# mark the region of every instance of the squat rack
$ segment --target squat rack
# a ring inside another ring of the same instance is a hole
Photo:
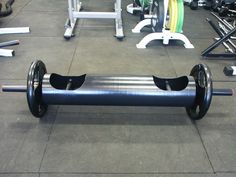
[[[115,35],[116,38],[122,40],[124,37],[121,12],[122,11],[121,6],[121,0],[116,0],[116,2],[114,4],[114,12],[81,12],[82,2],[81,4],[80,0],[68,0],[68,7],[69,17],[66,22],[65,26],[66,30],[64,34],[64,38],[66,39],[70,39],[73,35],[74,36],[73,32],[74,30],[78,19],[114,19],[115,21],[116,34]]]

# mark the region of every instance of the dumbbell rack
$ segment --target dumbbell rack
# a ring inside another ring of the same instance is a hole
[[[184,34],[175,32],[171,32],[170,30],[166,29],[166,24],[167,14],[168,10],[169,0],[164,0],[164,21],[162,29],[162,32],[154,32],[149,34],[142,39],[136,46],[136,47],[141,49],[146,47],[148,43],[154,40],[163,40],[163,44],[168,45],[170,40],[179,40],[183,42],[184,42],[185,49],[186,48],[190,49],[194,48],[194,47],[189,40]],[[154,15],[146,15],[144,20],[140,21],[132,30],[133,33],[140,33],[142,29],[143,28],[152,24],[151,21],[153,17],[152,16]]]
[[[115,37],[118,39],[123,39],[124,35],[123,30],[122,20],[121,13],[122,9],[121,8],[121,0],[116,0],[114,7],[115,11],[113,12],[81,12],[82,2],[81,4],[80,0],[68,0],[68,7],[69,17],[66,22],[65,26],[66,30],[64,34],[65,39],[69,39],[74,35],[73,32],[77,22],[77,19],[114,19],[115,21],[116,32]]]

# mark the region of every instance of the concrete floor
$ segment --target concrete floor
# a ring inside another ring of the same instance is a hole
[[[13,94],[0,93],[0,177],[40,177],[91,177],[95,176],[102,177],[236,177],[236,121],[235,112],[236,101],[235,97],[220,98],[214,97],[209,111],[205,118],[196,122],[190,121],[183,108],[132,107],[76,106],[51,106],[45,118],[41,122],[30,114],[24,94],[17,93]],[[205,10],[191,11],[186,7],[184,31],[196,48],[186,50],[181,43],[173,42],[168,46],[164,46],[158,41],[152,42],[146,50],[138,50],[135,46],[150,30],[146,28],[142,34],[132,34],[131,30],[138,21],[138,17],[128,14],[124,9],[131,0],[122,1],[124,25],[126,37],[122,42],[118,41],[113,37],[114,31],[114,22],[107,20],[81,20],[76,30],[76,36],[69,41],[63,39],[64,30],[63,26],[67,17],[67,0],[17,0],[13,7],[13,15],[0,19],[0,27],[30,26],[31,34],[9,35],[1,36],[1,41],[16,39],[21,41],[20,46],[8,47],[16,50],[16,56],[12,58],[0,58],[0,83],[25,83],[26,76],[30,63],[36,59],[41,59],[46,63],[48,71],[67,75],[78,75],[86,73],[105,74],[129,74],[167,76],[173,77],[183,75],[188,75],[192,67],[198,63],[205,63],[210,66],[215,80],[224,80],[228,82],[216,82],[214,86],[236,88],[235,77],[227,78],[222,71],[225,65],[231,64],[233,61],[211,61],[203,60],[200,56],[200,52],[213,42],[212,38],[216,36],[205,20],[207,16],[214,18]],[[84,4],[84,10],[112,11],[113,1],[87,0]]]

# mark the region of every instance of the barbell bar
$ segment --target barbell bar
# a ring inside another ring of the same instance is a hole
[[[204,64],[195,65],[192,69],[189,76],[183,76],[175,78],[161,78],[154,76],[126,76],[122,75],[110,76],[83,75],[77,76],[63,76],[53,73],[47,73],[45,64],[41,60],[37,60],[31,63],[29,70],[26,85],[2,85],[2,92],[26,92],[28,105],[31,112],[35,117],[41,118],[46,113],[48,105],[96,105],[131,106],[158,106],[181,107],[185,107],[188,115],[191,119],[197,120],[203,118],[207,112],[211,104],[212,96],[233,96],[233,89],[213,89],[212,75],[208,66]]]

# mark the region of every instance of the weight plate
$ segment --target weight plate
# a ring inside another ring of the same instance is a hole
[[[32,62],[28,72],[27,83],[27,99],[29,108],[32,114],[36,117],[41,117],[45,114],[47,110],[47,106],[42,100],[42,82],[44,74],[47,72],[46,69],[45,65],[42,61],[38,60]]]
[[[170,31],[174,33],[176,32],[177,20],[178,10],[177,1],[175,0],[170,0],[169,3],[169,8],[170,18],[169,16],[170,20]]]
[[[177,19],[177,23],[176,32],[178,33],[182,33],[183,24],[184,20],[184,4],[183,0],[177,0],[178,12]]]
[[[144,0],[144,7],[146,7],[150,6],[150,0]]]
[[[164,21],[164,16],[165,18],[164,11],[164,0],[153,0],[152,9],[152,15],[151,24],[153,32],[162,32]]]
[[[196,96],[194,105],[190,107],[187,107],[186,110],[187,113],[191,119],[196,120],[203,118],[204,116],[207,112],[210,106],[212,98],[213,87],[212,80],[212,76],[210,70],[208,66],[203,64],[197,64],[199,65],[195,65],[191,71],[190,75],[193,76],[194,79],[196,83]]]
[[[194,0],[190,3],[190,8],[193,10],[197,10],[198,8],[198,1]]]
[[[140,0],[134,0],[134,3],[139,6],[141,7],[141,5]]]
[[[150,0],[139,0],[140,6],[142,6],[144,8],[148,7],[150,4]]]
[[[215,11],[217,12],[218,11],[218,7],[220,7],[220,0],[212,0],[211,8]]]

